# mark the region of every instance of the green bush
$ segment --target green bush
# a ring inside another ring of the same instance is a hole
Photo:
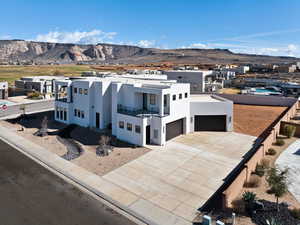
[[[254,173],[259,176],[261,177],[264,176],[265,172],[265,170],[264,166],[263,166],[259,164],[258,165],[257,163],[256,168]]]
[[[243,193],[242,198],[244,201],[244,202],[249,203],[253,203],[256,199],[256,195],[255,193],[250,191],[247,191]]]
[[[284,128],[284,134],[289,138],[293,137],[295,133],[296,129],[296,127],[292,125],[285,125]]]
[[[268,149],[268,150],[266,154],[269,155],[276,155],[276,153],[277,153],[275,149],[272,148]]]
[[[277,139],[275,143],[277,146],[283,146],[285,144],[284,140],[281,139]]]
[[[298,208],[293,208],[295,209],[290,210],[291,215],[296,219],[300,220],[300,208],[296,209]]]

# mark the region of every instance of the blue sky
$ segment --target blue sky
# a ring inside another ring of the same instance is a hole
[[[226,48],[235,52],[261,54],[280,55],[300,56],[300,0],[179,0],[72,0],[3,0],[1,4],[0,23],[0,39],[19,39],[58,42],[89,43],[109,42],[109,43],[138,45],[144,47],[173,48]]]

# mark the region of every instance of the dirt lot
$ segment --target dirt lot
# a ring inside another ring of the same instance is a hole
[[[72,138],[83,148],[84,152],[79,158],[72,160],[72,162],[96,174],[101,176],[121,166],[134,159],[135,159],[151,150],[140,146],[135,148],[123,142],[118,142],[118,147],[114,147],[113,151],[109,155],[104,157],[96,155],[96,149],[100,137],[99,133],[86,128],[76,127],[71,134]],[[20,135],[31,141],[60,156],[63,156],[67,151],[66,147],[62,143],[57,140],[57,130],[62,128],[66,125],[57,122],[53,120],[53,112],[48,112],[46,113],[42,113],[36,114],[28,120],[22,122],[14,120],[0,121],[0,125],[16,132]],[[48,120],[49,135],[45,137],[38,137],[33,135],[38,129],[44,116],[47,116]],[[25,131],[20,131],[21,126],[20,123],[25,127]]]
[[[277,118],[286,108],[287,107],[266,106],[244,105],[234,104],[234,113],[233,117],[234,125],[234,131],[237,132],[246,134],[254,136],[258,136]]]
[[[1,224],[10,225],[42,225],[78,225],[82,224],[93,225],[101,225],[105,224],[110,225],[122,224],[127,225],[134,225],[130,221],[102,203],[68,183],[18,151],[0,140],[0,149],[1,153],[0,162],[0,212]]]

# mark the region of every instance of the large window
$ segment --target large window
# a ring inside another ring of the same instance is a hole
[[[77,109],[74,109],[74,116],[77,116]]]
[[[88,95],[88,89],[84,89],[84,95]]]
[[[74,91],[74,93],[77,94],[77,88],[75,86]]]
[[[185,98],[188,98],[188,93],[185,93]]]
[[[132,131],[132,124],[131,123],[127,123],[127,129],[128,131]]]
[[[176,95],[173,95],[172,98],[174,102],[176,99]]]
[[[135,132],[137,133],[141,133],[141,127],[139,125],[135,125]]]
[[[150,103],[151,105],[155,105],[156,103],[156,95],[154,94],[150,94]]]
[[[82,94],[82,88],[79,88],[79,94]]]
[[[182,99],[182,94],[180,92],[179,97],[179,99]]]
[[[119,121],[119,128],[124,129],[124,122],[123,121]]]

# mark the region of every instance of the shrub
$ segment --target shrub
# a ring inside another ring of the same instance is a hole
[[[256,199],[256,195],[255,193],[250,191],[247,191],[243,193],[242,198],[244,202],[249,203],[253,203]]]
[[[291,215],[296,219],[300,220],[300,208],[296,209],[298,208],[293,208],[295,209],[290,210]]]
[[[285,125],[284,128],[284,134],[289,138],[293,137],[295,133],[296,129],[296,127],[292,125]]]
[[[261,177],[264,176],[265,172],[265,169],[262,165],[258,164],[257,163],[256,168],[254,174],[255,174]]]
[[[243,214],[245,211],[245,201],[242,199],[236,199],[232,201],[232,208],[235,213]]]
[[[276,155],[276,153],[277,153],[275,149],[272,148],[268,149],[268,150],[266,154],[269,155]]]
[[[255,188],[260,186],[261,182],[261,181],[260,177],[256,175],[252,175],[249,180],[249,181],[245,183],[245,187],[251,188]]]
[[[264,169],[268,169],[270,165],[270,160],[264,158],[261,160],[261,164]]]
[[[31,99],[41,99],[42,98],[41,93],[37,92],[31,92],[27,94],[27,97]]]
[[[277,146],[283,146],[285,144],[284,140],[281,139],[277,139],[275,143]]]

